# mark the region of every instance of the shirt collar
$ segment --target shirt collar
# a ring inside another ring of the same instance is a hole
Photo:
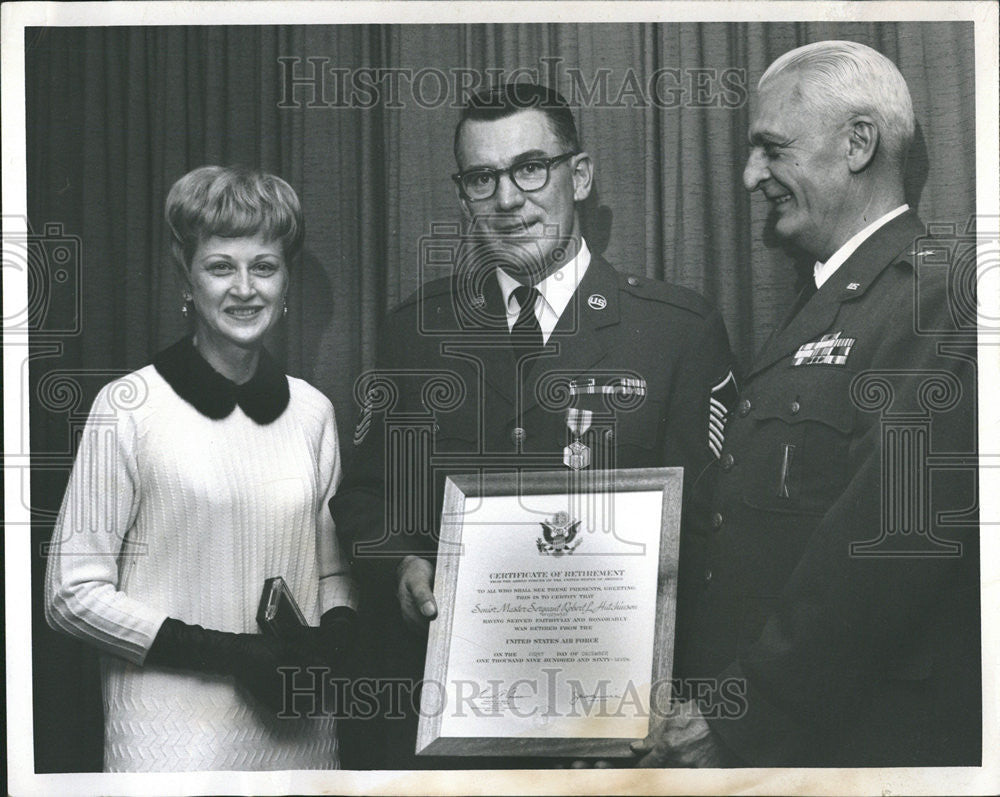
[[[289,391],[287,378],[270,357],[266,350],[262,349],[255,374],[246,383],[236,384],[214,370],[195,348],[191,337],[186,337],[155,356],[153,363],[156,369],[178,395],[205,416],[215,420],[227,417],[238,404],[246,415],[259,424],[266,425],[280,417],[289,403]]]
[[[821,287],[854,252],[868,238],[881,227],[890,221],[908,210],[909,206],[905,203],[884,215],[857,233],[844,244],[824,263],[816,262],[814,266],[814,279],[817,289]]]
[[[581,237],[579,251],[574,258],[535,286],[543,298],[542,317],[539,319],[545,333],[544,319],[547,315],[557,320],[562,314],[583,278],[591,262],[591,254],[585,240]],[[522,284],[503,269],[498,266],[497,277],[508,317],[517,318],[520,309],[512,295],[514,290]]]

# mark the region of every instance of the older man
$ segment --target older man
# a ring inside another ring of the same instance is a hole
[[[590,193],[594,177],[592,158],[581,147],[572,113],[558,92],[519,82],[472,97],[455,130],[456,188],[468,231],[462,240],[437,240],[434,250],[450,252],[455,275],[428,283],[390,315],[379,361],[380,384],[372,388],[355,434],[355,451],[332,507],[339,534],[350,542],[377,640],[373,664],[379,675],[415,680],[421,678],[426,630],[437,609],[432,587],[442,484],[449,467],[432,459],[444,454],[459,472],[683,466],[687,525],[695,532],[682,545],[682,557],[698,561],[697,527],[708,527],[708,488],[721,446],[719,404],[735,400],[727,336],[720,316],[693,292],[644,277],[646,263],[629,264],[631,275],[619,272],[588,248],[582,232],[578,206]],[[399,743],[380,766],[415,766],[413,725],[389,716],[383,734]],[[410,446],[394,446],[389,428],[404,417],[415,420]],[[550,374],[566,378],[561,400],[540,387]],[[434,440],[421,460],[418,426],[427,422]],[[450,400],[426,387],[436,379],[454,385]]]
[[[904,765],[976,765],[981,756],[979,566],[975,508],[975,344],[953,327],[944,280],[928,276],[913,245],[925,229],[903,199],[904,164],[915,126],[909,93],[901,74],[887,58],[860,43],[828,41],[802,47],[779,58],[760,79],[744,179],[746,189],[765,195],[777,235],[816,260],[812,280],[752,366],[727,429],[709,544],[692,635],[677,643],[682,674],[717,679],[741,697],[739,710],[721,711],[709,701],[681,705],[634,748],[643,766]],[[950,469],[930,472],[935,455]]]

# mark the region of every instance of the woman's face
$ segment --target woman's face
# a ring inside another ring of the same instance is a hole
[[[189,272],[189,283],[196,314],[196,338],[200,347],[208,347],[222,353],[232,345],[246,350],[260,347],[264,334],[281,319],[288,282],[288,272],[281,243],[258,235],[253,237],[229,238],[213,236],[200,243],[193,255]]]

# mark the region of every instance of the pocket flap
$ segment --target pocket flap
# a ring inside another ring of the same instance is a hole
[[[854,374],[843,370],[813,366],[789,370],[788,378],[771,383],[767,392],[752,398],[754,416],[760,419],[778,419],[790,424],[809,422],[821,423],[843,432],[852,431],[856,420],[857,410],[852,400],[850,387]]]

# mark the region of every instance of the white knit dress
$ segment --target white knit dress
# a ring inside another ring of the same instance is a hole
[[[354,604],[353,589],[327,507],[341,474],[333,407],[321,393],[303,381],[288,376],[288,407],[272,423],[257,424],[237,405],[227,417],[213,421],[179,396],[152,365],[104,387],[94,402],[55,529],[46,578],[46,616],[51,625],[102,650],[106,771],[327,769],[339,767],[335,722],[329,717],[278,719],[237,689],[234,678],[142,665],[161,624],[167,616],[220,631],[258,633],[255,615],[264,579],[283,575],[312,626],[330,606]]]

